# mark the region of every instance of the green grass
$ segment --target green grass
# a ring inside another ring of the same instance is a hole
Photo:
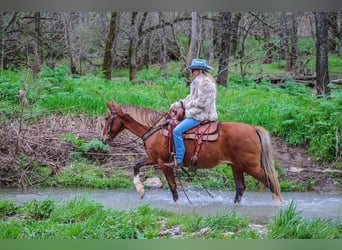
[[[65,202],[59,202],[48,199],[40,201],[34,200],[16,206],[12,201],[0,200],[0,213],[4,216],[0,217],[0,239],[166,239],[170,238],[193,239],[334,239],[342,237],[342,224],[327,220],[320,219],[304,220],[296,208],[294,202],[279,211],[271,224],[264,225],[265,233],[261,234],[250,226],[248,218],[239,216],[235,213],[207,216],[200,216],[195,214],[183,215],[152,208],[148,205],[141,205],[136,208],[128,210],[106,209],[100,204],[86,197],[81,197]],[[172,230],[178,233],[171,234]]]
[[[330,220],[318,219],[314,219],[307,221],[303,219],[300,213],[296,208],[294,201],[291,202],[285,209],[281,209],[270,226],[271,233],[267,236],[271,239],[340,239],[342,230],[342,224]]]
[[[114,189],[121,188],[133,189],[134,187],[131,176],[126,172],[118,168],[113,167],[111,168],[105,169],[100,166],[91,164],[85,161],[76,161],[72,163],[70,163],[65,167],[64,167],[63,171],[59,171],[57,174],[41,184],[39,186],[46,187],[69,187],[96,188],[103,189],[110,188]]]

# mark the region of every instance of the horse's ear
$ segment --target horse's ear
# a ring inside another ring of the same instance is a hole
[[[114,105],[111,103],[106,101],[106,105],[109,110],[112,110]]]
[[[116,104],[115,100],[113,98],[112,100],[112,105],[115,106]]]

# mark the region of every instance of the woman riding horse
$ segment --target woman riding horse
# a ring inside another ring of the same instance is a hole
[[[169,111],[176,111],[180,108],[185,108],[185,119],[180,122],[173,130],[173,136],[176,155],[172,162],[164,164],[168,167],[180,167],[183,165],[185,152],[186,149],[184,144],[183,133],[188,130],[199,125],[203,120],[216,121],[218,116],[216,109],[216,93],[217,93],[215,81],[211,74],[207,71],[214,69],[208,65],[204,59],[193,59],[191,65],[186,68],[192,71],[191,72],[194,79],[190,86],[190,93],[187,97],[172,104]]]

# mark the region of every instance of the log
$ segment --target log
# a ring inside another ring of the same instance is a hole
[[[336,80],[331,80],[330,83],[338,84],[342,84],[342,79],[334,79]]]

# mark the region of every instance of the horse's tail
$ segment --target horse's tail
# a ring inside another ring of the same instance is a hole
[[[261,165],[264,170],[266,175],[266,179],[269,185],[269,187],[272,193],[272,196],[273,200],[277,200],[278,201],[283,202],[280,191],[280,187],[278,179],[278,174],[275,168],[273,158],[273,152],[272,148],[271,139],[268,132],[262,127],[257,126],[259,127],[256,127],[256,131],[260,139],[261,145]]]

